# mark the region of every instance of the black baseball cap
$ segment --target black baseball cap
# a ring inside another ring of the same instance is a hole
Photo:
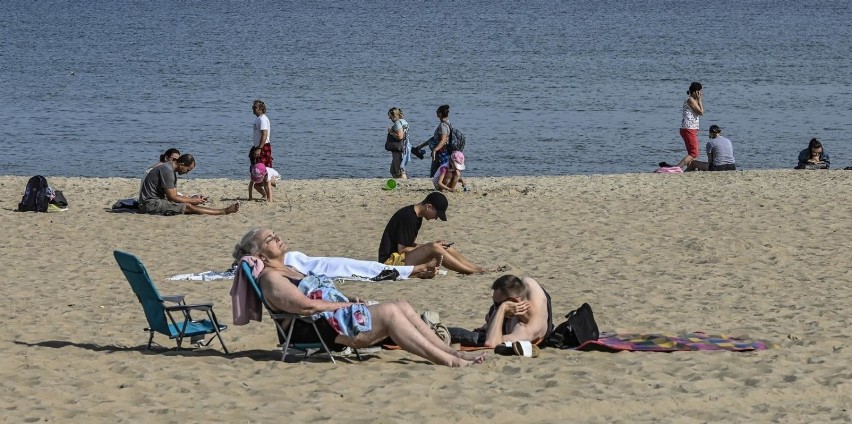
[[[432,192],[420,203],[426,204],[430,204],[436,209],[438,217],[443,221],[447,221],[446,215],[446,211],[448,207],[448,202],[446,197],[442,193],[438,192]]]

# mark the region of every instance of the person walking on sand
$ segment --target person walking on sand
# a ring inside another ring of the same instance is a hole
[[[194,157],[190,154],[184,154],[176,159],[165,162],[149,171],[142,180],[138,199],[140,212],[151,214],[161,214],[165,215],[188,214],[223,215],[237,212],[240,204],[236,203],[222,209],[209,208],[201,205],[207,202],[207,198],[203,196],[186,196],[178,193],[176,187],[178,175],[184,175],[193,170],[196,164]]]
[[[260,99],[254,100],[252,108],[253,112],[256,117],[253,124],[253,147],[260,147],[260,153],[258,157],[258,161],[268,167],[273,167],[273,162],[270,133],[271,131],[270,122],[266,114],[266,104]]]
[[[387,129],[389,143],[386,142],[386,148],[393,146],[394,148],[399,147],[399,149],[390,150],[392,154],[392,160],[390,168],[391,177],[407,180],[408,176],[405,167],[410,161],[411,155],[411,147],[408,136],[409,130],[409,124],[404,118],[404,112],[400,109],[395,107],[388,110],[388,117],[392,120],[392,125]]]
[[[686,156],[676,165],[682,168],[689,166],[691,162],[697,159],[699,154],[699,142],[698,138],[699,122],[699,117],[704,114],[703,102],[702,85],[698,82],[692,82],[688,91],[688,96],[684,101],[682,109],[682,117],[680,130],[680,134],[684,142],[687,152]]]
[[[448,269],[464,274],[483,273],[488,271],[465,258],[459,251],[451,246],[455,243],[444,240],[419,244],[415,242],[424,218],[428,220],[439,219],[446,222],[446,211],[448,207],[448,201],[442,193],[432,191],[422,202],[399,209],[391,218],[387,224],[381,238],[378,255],[378,261],[387,265],[417,265],[437,261]]]
[[[430,176],[434,176],[439,167],[449,161],[449,138],[451,130],[449,119],[448,120],[450,107],[449,105],[442,105],[437,108],[436,113],[439,123],[432,137],[426,141],[413,148],[413,151],[418,152],[425,146],[428,145],[432,151],[431,155],[432,161],[430,169]]]

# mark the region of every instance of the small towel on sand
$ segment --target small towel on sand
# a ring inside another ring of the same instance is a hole
[[[660,334],[602,334],[598,340],[589,340],[575,349],[583,351],[605,351],[610,352],[627,351],[673,352],[678,351],[701,351],[714,350],[743,351],[764,350],[770,347],[763,341],[749,341],[741,339],[695,332],[680,336],[676,336]]]
[[[235,274],[233,270],[223,272],[207,271],[199,273],[183,274],[174,275],[168,278],[168,280],[182,280],[203,281],[228,280],[233,279]]]

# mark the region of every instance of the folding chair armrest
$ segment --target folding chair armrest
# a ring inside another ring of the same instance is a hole
[[[185,295],[165,295],[161,298],[165,301],[176,303],[183,303],[185,298]]]
[[[213,303],[208,303],[204,304],[196,304],[184,305],[166,306],[165,309],[167,311],[187,311],[191,310],[206,311],[210,311],[213,307]]]
[[[274,320],[278,320],[295,318],[299,318],[301,316],[300,315],[289,313],[274,313],[270,312],[269,314],[272,319]]]

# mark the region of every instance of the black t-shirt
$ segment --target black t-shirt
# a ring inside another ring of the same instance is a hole
[[[414,246],[416,238],[422,223],[422,218],[416,216],[414,205],[410,205],[399,209],[391,218],[387,224],[381,239],[378,256],[378,261],[382,263],[389,258],[392,254],[397,252],[398,245],[409,246]]]

